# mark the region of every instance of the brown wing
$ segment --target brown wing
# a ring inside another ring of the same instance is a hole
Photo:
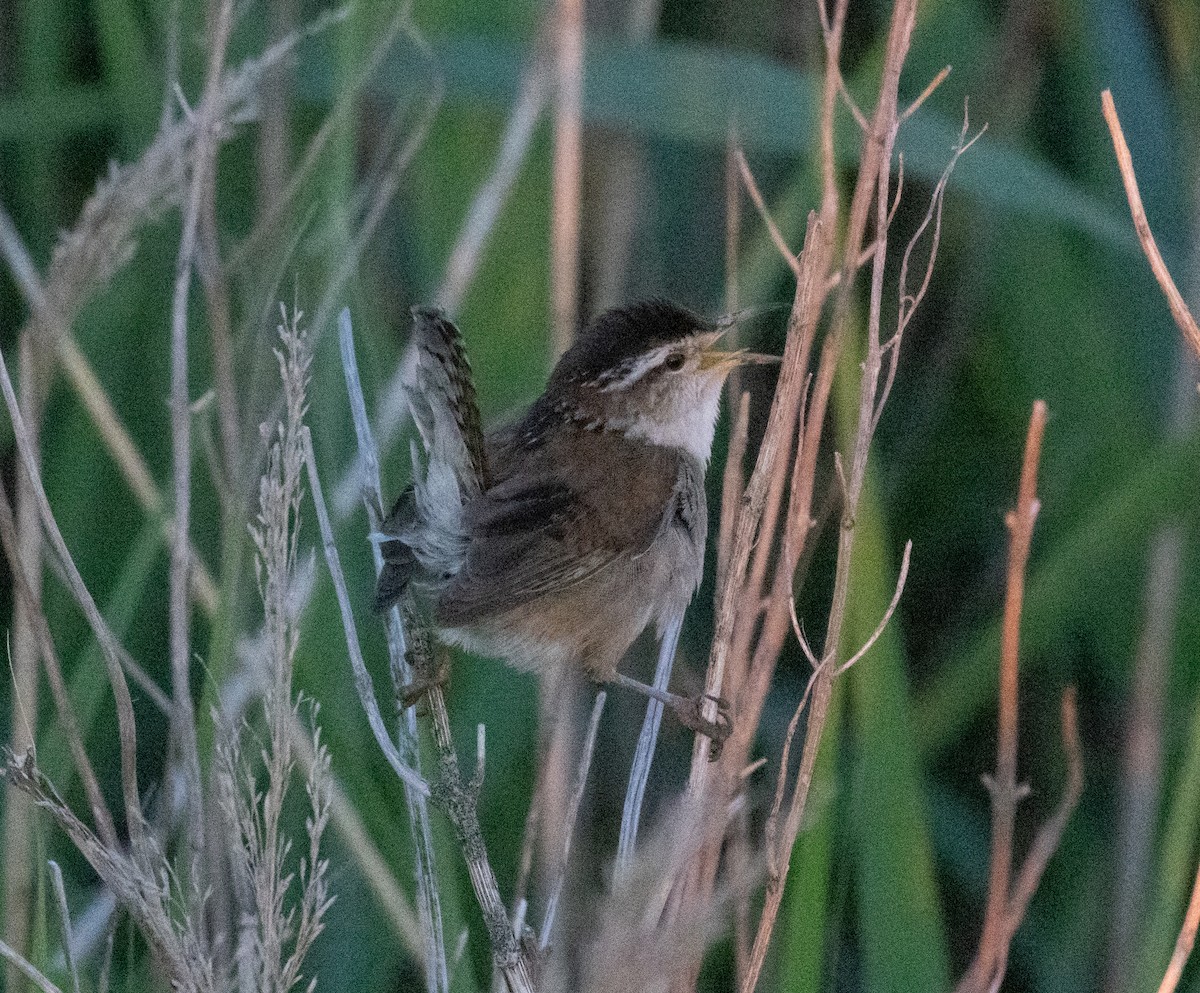
[[[679,456],[671,450],[627,440],[618,435],[573,431],[527,454],[521,467],[468,505],[465,518],[470,542],[464,567],[437,601],[437,620],[446,625],[465,625],[527,604],[547,593],[573,585],[620,559],[633,557],[649,549],[669,511],[673,515],[673,498],[679,471]],[[570,445],[569,469],[562,449]]]

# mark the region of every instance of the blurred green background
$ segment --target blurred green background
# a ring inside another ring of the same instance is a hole
[[[990,809],[979,775],[994,767],[995,679],[1006,542],[1003,515],[1014,499],[1026,420],[1035,397],[1051,407],[1023,631],[1020,775],[1033,789],[1020,811],[1019,852],[1057,803],[1064,774],[1058,719],[1062,688],[1078,685],[1087,791],[1014,943],[1005,990],[1142,990],[1157,987],[1176,935],[1194,868],[1200,801],[1200,578],[1197,538],[1200,444],[1193,412],[1197,377],[1134,240],[1098,97],[1112,87],[1160,247],[1188,299],[1200,284],[1200,8],[1191,0],[1051,0],[1045,3],[933,0],[923,3],[900,92],[912,99],[946,63],[954,72],[900,134],[907,179],[893,245],[916,227],[969,103],[972,125],[989,125],[950,182],[940,255],[928,298],[906,336],[894,392],[880,429],[860,531],[850,643],[869,634],[891,592],[905,539],[915,543],[907,590],[887,635],[841,687],[811,820],[802,834],[763,990],[947,990],[974,952],[986,888]],[[258,107],[273,125],[244,124],[220,151],[216,210],[221,249],[230,269],[238,387],[247,439],[275,399],[270,343],[280,298],[319,318],[310,421],[330,491],[354,450],[331,321],[340,305],[352,308],[369,404],[399,362],[409,306],[434,299],[471,202],[492,168],[545,12],[534,0],[417,2],[381,69],[363,77],[396,8],[367,2],[303,45]],[[821,48],[814,4],[593,0],[587,6],[581,307],[585,317],[619,301],[660,293],[714,315],[723,309],[726,142],[732,125],[791,245],[819,191],[813,127]],[[0,198],[41,270],[111,162],[133,162],[156,136],[174,22],[184,95],[198,102],[204,63],[202,6],[121,0],[0,0]],[[167,685],[166,548],[134,501],[75,394],[55,375],[41,432],[47,491],[84,577],[134,656]],[[472,357],[486,418],[500,418],[537,394],[549,367],[550,124],[544,114],[458,313]],[[166,208],[139,229],[136,254],[75,318],[73,332],[164,491],[169,492],[169,313],[180,213]],[[318,701],[336,771],[400,882],[411,875],[400,792],[370,738],[353,689],[331,591],[321,577],[307,618],[296,683]],[[457,666],[449,700],[465,753],[485,720],[489,766],[481,813],[505,894],[511,889],[536,759],[536,686],[496,663]],[[258,617],[242,518],[224,510],[198,439],[193,536],[226,595],[214,621],[197,612],[193,634],[201,717],[235,667],[235,641]],[[354,862],[330,833],[337,901],[312,961],[322,989],[409,990],[419,983]],[[116,790],[115,727],[94,647],[76,610],[51,576],[46,608],[107,789]],[[609,858],[639,712],[633,701],[611,700],[586,814],[597,873]],[[95,877],[46,820],[35,821],[31,957],[61,979],[44,859],[63,863],[74,912],[97,906]],[[890,7],[879,0],[852,0],[843,67],[851,93],[870,103]],[[323,9],[302,0],[240,3],[229,59],[234,66]],[[738,281],[742,307],[790,301],[793,287],[747,208]],[[487,955],[455,850],[445,844],[447,935],[476,929],[455,989],[487,988]],[[771,765],[808,673],[795,644],[782,661],[760,736]],[[430,113],[432,119],[349,280],[336,278],[388,170]],[[361,510],[339,532],[369,649],[382,677],[382,642],[365,609],[371,578]],[[344,102],[328,143],[271,232],[247,242],[318,127]],[[650,814],[683,783],[690,741],[668,726],[651,786]],[[685,635],[681,686],[702,672],[711,624],[711,578],[697,597]],[[819,633],[833,570],[826,539],[799,596],[800,616]],[[17,332],[29,314],[9,270],[0,266],[0,347],[14,369]],[[42,766],[80,803],[43,690],[37,720]],[[115,989],[149,989],[150,970],[125,922],[117,928]],[[197,284],[191,313],[193,397],[212,386],[206,310]],[[141,700],[142,775],[159,790],[165,727]],[[701,989],[731,988],[731,942],[714,947]],[[0,418],[0,477],[11,493],[17,465],[8,418]],[[784,318],[777,312],[751,325],[759,347],[779,349]],[[845,113],[839,140],[847,194],[859,139]],[[407,442],[394,441],[384,468],[389,492],[404,482]],[[774,777],[751,779],[751,818],[759,825]],[[0,740],[13,733],[11,680],[0,681]],[[11,578],[0,564],[0,630],[11,614]],[[198,436],[218,431],[211,405],[197,413]],[[747,379],[764,412],[771,379]],[[1184,988],[1200,989],[1200,967],[1185,974]],[[723,464],[723,425],[709,491]]]

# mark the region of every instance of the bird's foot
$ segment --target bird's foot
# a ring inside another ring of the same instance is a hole
[[[414,676],[413,680],[400,689],[399,695],[402,711],[418,704],[433,688],[445,688],[449,682],[449,668],[443,665],[439,667],[436,673],[430,676]]]
[[[716,761],[719,757],[724,744],[732,732],[729,701],[724,698],[711,694],[703,694],[690,698],[676,697],[677,703],[672,706],[681,724],[697,733],[706,736],[710,741],[710,761]],[[705,715],[706,705],[710,703],[714,704],[716,708],[715,720],[708,719]]]

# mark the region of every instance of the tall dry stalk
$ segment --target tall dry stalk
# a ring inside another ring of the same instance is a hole
[[[264,611],[262,709],[266,734],[258,748],[245,749],[242,728],[230,728],[217,740],[216,784],[221,807],[237,843],[229,847],[240,907],[235,959],[239,988],[284,993],[300,981],[302,961],[324,926],[323,918],[333,899],[328,890],[328,862],[319,851],[330,814],[329,755],[321,740],[315,704],[308,707],[313,760],[309,763],[305,786],[309,812],[306,822],[307,846],[294,870],[289,866],[293,844],[283,831],[282,820],[290,784],[298,765],[288,725],[301,718],[302,701],[292,693],[292,672],[300,635],[300,617],[295,599],[301,500],[304,494],[304,420],[310,359],[297,311],[291,312],[279,327],[281,348],[276,352],[285,402],[285,417],[275,425],[259,490],[259,510],[250,530],[256,550],[255,571]]]
[[[35,752],[6,752],[5,777],[57,822],[143,934],[168,987],[190,993],[252,988],[283,993],[298,984],[304,957],[323,926],[323,917],[331,902],[320,842],[330,815],[329,758],[314,722],[309,722],[312,759],[307,776],[306,848],[293,869],[293,844],[283,831],[282,813],[296,759],[290,729],[301,705],[292,694],[291,675],[299,628],[294,596],[303,457],[300,445],[309,359],[296,317],[281,327],[280,367],[286,400],[286,420],[277,427],[260,490],[260,509],[253,533],[259,556],[257,572],[266,615],[264,653],[268,677],[264,693],[265,741],[245,759],[236,728],[217,746],[216,790],[238,843],[229,846],[245,902],[237,933],[208,933],[208,896],[223,882],[189,856],[186,873],[180,873],[156,831],[150,829],[138,786],[136,725],[124,671],[132,663],[103,620],[75,568],[47,500],[4,360],[0,353],[0,382],[41,521],[70,585],[102,645],[117,704],[128,842],[118,837],[83,744],[48,626],[42,616],[35,630],[72,755],[89,800],[91,826],[71,808],[37,766]],[[0,504],[0,535],[23,598],[30,603],[30,585],[17,557],[11,508]],[[230,949],[236,949],[236,974],[231,968]],[[258,763],[267,786],[260,790]]]

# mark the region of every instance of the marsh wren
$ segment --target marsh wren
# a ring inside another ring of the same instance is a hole
[[[382,525],[384,565],[376,593],[376,609],[388,609],[411,584],[429,599],[442,640],[546,677],[568,669],[600,683],[621,684],[662,700],[688,726],[719,741],[729,733],[723,709],[716,724],[703,718],[699,701],[665,693],[617,673],[618,664],[636,637],[654,621],[659,633],[681,616],[701,581],[708,524],[704,483],[724,379],[739,364],[779,361],[773,357],[717,349],[733,319],[714,324],[679,306],[655,300],[609,310],[586,327],[556,365],[544,393],[513,423],[483,435],[470,370],[458,329],[438,310],[414,308],[415,368],[407,383],[408,399],[423,444],[424,459],[413,444],[414,482]]]

